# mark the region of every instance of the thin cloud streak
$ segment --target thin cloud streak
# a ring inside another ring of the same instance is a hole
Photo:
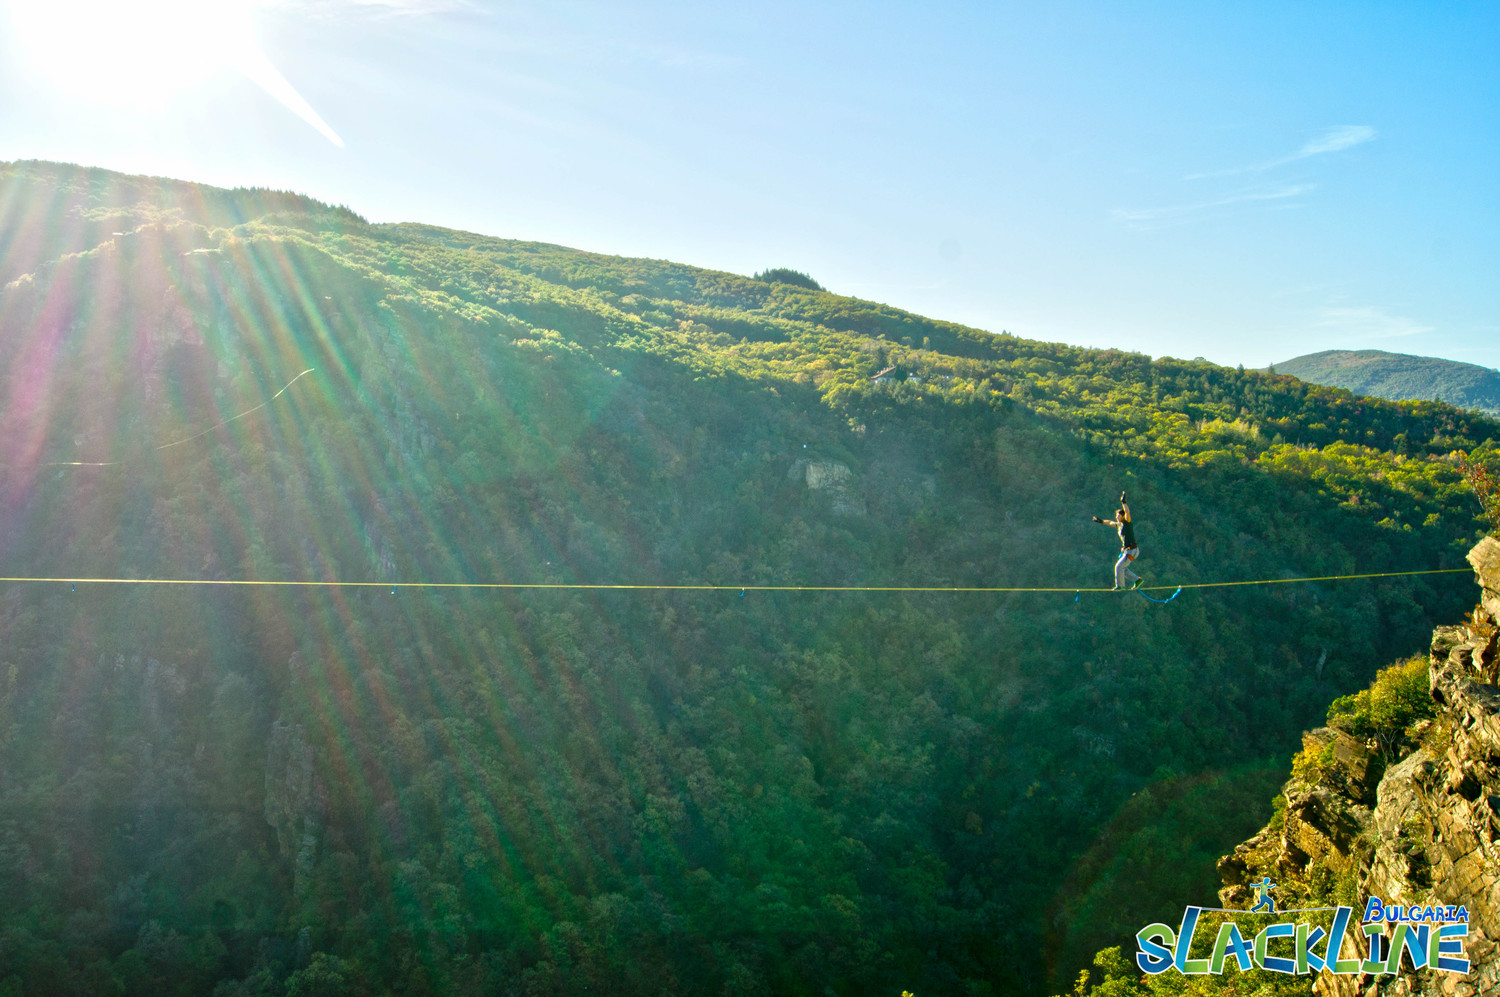
[[[448,14],[478,12],[481,8],[472,0],[261,0],[261,6],[289,9],[317,17],[364,16],[375,18],[424,17]]]
[[[1186,218],[1205,211],[1238,203],[1280,201],[1296,197],[1315,189],[1315,184],[1297,184],[1273,189],[1249,189],[1211,200],[1178,205],[1135,209],[1117,208],[1111,210],[1110,215],[1118,221],[1135,224]]]
[[[1402,338],[1434,332],[1434,326],[1423,325],[1407,317],[1388,314],[1380,308],[1365,306],[1361,307],[1328,307],[1320,310],[1318,319],[1312,323],[1313,328],[1324,333],[1333,333],[1346,342],[1365,342],[1371,340]]]
[[[1373,140],[1378,135],[1374,128],[1367,126],[1343,126],[1330,130],[1322,136],[1309,142],[1296,154],[1281,161],[1288,162],[1325,153],[1338,151]]]
[[[1373,127],[1362,125],[1348,125],[1331,128],[1319,136],[1309,141],[1293,154],[1265,162],[1226,170],[1197,173],[1188,175],[1183,179],[1192,180],[1265,172],[1287,164],[1320,155],[1344,150],[1374,140],[1378,133]]]

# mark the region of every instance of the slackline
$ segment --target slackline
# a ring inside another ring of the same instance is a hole
[[[1306,577],[1155,585],[1134,589],[1022,586],[865,586],[642,583],[372,581],[65,577],[0,577],[0,583],[40,583],[108,585],[239,586],[303,588],[383,588],[400,589],[536,590],[757,592],[894,593],[1064,593],[1068,594],[1161,591],[1176,590],[1169,599],[1156,601],[1170,601],[1183,589],[1196,589],[1291,584],[1470,572],[1470,567]]]

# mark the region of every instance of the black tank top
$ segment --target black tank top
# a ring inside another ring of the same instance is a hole
[[[1129,549],[1137,546],[1136,542],[1132,522],[1123,519],[1119,520],[1118,531],[1122,546],[1122,549]]]

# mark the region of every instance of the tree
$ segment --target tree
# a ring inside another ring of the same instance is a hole
[[[770,283],[789,284],[819,291],[825,290],[819,283],[806,273],[787,268],[773,268],[756,273],[753,279]]]

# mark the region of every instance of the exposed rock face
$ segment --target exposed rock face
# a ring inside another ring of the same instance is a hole
[[[1363,840],[1371,821],[1380,760],[1360,741],[1341,731],[1322,728],[1304,734],[1304,748],[1333,758],[1314,782],[1304,782],[1295,777],[1283,788],[1287,803],[1281,827],[1269,826],[1220,861],[1217,867],[1226,886],[1220,892],[1221,900],[1229,907],[1249,907],[1254,895],[1248,884],[1268,872],[1275,880],[1305,879],[1315,867],[1343,876],[1359,865]]]
[[[1486,537],[1468,553],[1468,559],[1479,577],[1482,590],[1482,606],[1492,620],[1500,619],[1500,542],[1491,537]]]
[[[853,473],[848,466],[840,462],[798,459],[787,474],[792,480],[802,479],[810,490],[827,492],[832,500],[832,510],[835,514],[863,516],[867,510],[864,498],[854,487]]]
[[[1305,734],[1305,741],[1325,762],[1314,778],[1290,780],[1284,789],[1287,805],[1281,826],[1270,825],[1218,863],[1226,887],[1219,893],[1226,906],[1245,907],[1252,893],[1246,884],[1266,873],[1278,881],[1311,882],[1319,876],[1353,878],[1359,906],[1375,895],[1387,903],[1464,905],[1469,913],[1469,934],[1464,948],[1473,970],[1467,975],[1405,968],[1400,976],[1320,976],[1313,989],[1326,997],[1470,997],[1500,993],[1500,653],[1500,542],[1487,537],[1468,554],[1483,592],[1483,602],[1469,623],[1435,630],[1429,664],[1429,687],[1439,712],[1415,748],[1386,765],[1376,749],[1340,731],[1324,729]]]
[[[275,830],[281,856],[292,861],[295,875],[294,888],[300,893],[316,853],[321,823],[327,804],[327,793],[316,777],[314,748],[304,740],[302,726],[292,726],[277,720],[273,725],[267,751],[264,811],[266,820]]]
[[[840,489],[846,487],[852,475],[851,470],[841,462],[822,462],[808,461],[804,467],[805,480],[808,487],[813,490],[830,489]]]

